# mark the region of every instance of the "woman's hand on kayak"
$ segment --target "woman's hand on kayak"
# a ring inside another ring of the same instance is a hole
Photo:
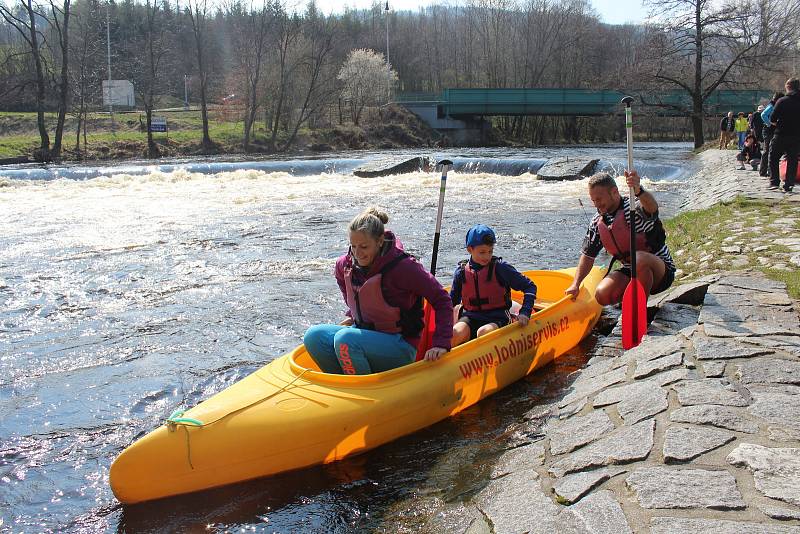
[[[565,295],[566,295],[570,296],[574,301],[577,297],[580,289],[579,285],[573,284],[568,287],[565,291]]]
[[[528,325],[529,321],[529,316],[522,314],[517,315],[517,320],[523,327]]]
[[[431,347],[425,354],[424,359],[427,361],[435,361],[441,358],[444,354],[448,352],[448,350],[440,347]]]

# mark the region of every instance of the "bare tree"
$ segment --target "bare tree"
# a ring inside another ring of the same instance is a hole
[[[53,0],[49,0],[51,16],[51,26],[57,43],[53,55],[60,58],[60,72],[56,81],[58,106],[56,127],[51,156],[56,159],[60,157],[65,119],[68,110],[70,91],[69,68],[69,55],[70,51],[69,40],[69,31],[71,0],[64,0],[60,6]]]
[[[686,92],[690,103],[685,109],[690,112],[695,147],[703,146],[704,138],[703,126],[706,100],[719,88],[741,86],[743,80],[741,68],[750,65],[758,65],[764,58],[761,53],[761,45],[767,36],[761,27],[759,10],[745,0],[734,0],[721,4],[708,0],[650,0],[653,16],[658,21],[652,29],[646,50],[650,52],[642,63],[650,68],[649,74],[657,81],[675,86]],[[676,106],[675,102],[662,104]]]
[[[36,160],[47,161],[51,160],[50,150],[50,141],[44,118],[46,91],[47,87],[42,51],[43,41],[41,31],[37,26],[37,20],[44,17],[32,0],[21,0],[17,7],[22,9],[13,11],[3,3],[0,3],[0,16],[17,31],[27,44],[29,52],[33,60],[35,77],[36,97],[37,125],[40,137],[40,149],[33,154]]]
[[[253,5],[245,6],[240,0],[236,0],[228,7],[227,12],[232,28],[232,38],[233,48],[237,51],[234,58],[238,76],[243,87],[245,102],[243,145],[245,151],[249,151],[253,127],[260,106],[262,93],[262,76],[265,66],[265,57],[268,51],[268,39],[273,20],[270,15],[267,5],[262,5],[257,8]]]
[[[207,51],[207,41],[209,37],[208,26],[208,0],[190,0],[187,11],[191,21],[195,44],[196,58],[200,83],[201,115],[202,123],[202,146],[204,151],[210,151],[214,146],[209,134],[207,98],[209,77]]]

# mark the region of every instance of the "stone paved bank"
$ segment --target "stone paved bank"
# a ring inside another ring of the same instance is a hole
[[[490,481],[469,503],[444,512],[427,525],[435,531],[438,521],[463,533],[628,533],[757,534],[800,533],[800,321],[795,303],[789,298],[784,285],[753,273],[726,273],[679,286],[649,303],[654,319],[642,344],[631,351],[622,351],[618,328],[600,342],[593,356],[548,414],[531,414],[531,427],[541,416],[548,417],[542,439],[510,449],[497,461]],[[713,151],[702,154],[704,190],[715,189],[719,198],[730,194],[775,195],[752,185],[754,179],[720,182],[735,173],[727,163],[730,153]]]

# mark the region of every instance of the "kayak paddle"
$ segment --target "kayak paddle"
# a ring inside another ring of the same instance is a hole
[[[439,244],[447,175],[448,170],[452,167],[452,161],[448,160],[442,160],[436,165],[442,169],[437,216],[430,270],[431,274],[435,276]],[[427,301],[425,301],[423,318],[424,322],[424,327],[417,351],[416,361],[422,360],[426,352],[430,347],[435,326],[435,313],[433,309]]]
[[[643,286],[637,277],[636,264],[635,201],[635,193],[633,187],[629,189],[630,238],[630,262],[631,278],[623,296],[622,305],[622,341],[623,349],[627,350],[639,345],[646,332],[647,326],[646,296]],[[633,170],[633,155],[632,116],[631,105],[634,97],[626,96],[621,101],[625,106],[625,114],[626,126],[628,171]]]

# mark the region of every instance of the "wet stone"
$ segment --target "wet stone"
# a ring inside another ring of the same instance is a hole
[[[676,383],[670,386],[676,391],[680,404],[684,406],[703,404],[712,404],[732,406],[746,406],[750,403],[731,385],[729,381],[723,378],[711,378],[709,379],[689,380]]]
[[[733,465],[747,467],[753,474],[756,489],[768,497],[791,503],[800,506],[800,448],[770,448],[755,444],[743,443],[734,449],[727,457],[727,461]]]
[[[682,350],[669,355],[653,360],[637,363],[634,375],[635,379],[643,378],[662,371],[681,365],[683,362],[684,354]]]
[[[580,399],[591,395],[621,381],[625,380],[627,371],[627,367],[623,367],[595,377],[584,379],[579,376],[572,385],[572,391],[563,398],[559,403],[559,408],[562,408]]]
[[[737,364],[738,368],[736,376],[743,384],[762,383],[800,384],[800,362],[781,359],[775,359],[761,358],[757,360],[745,362]]]
[[[665,463],[676,462],[684,462],[692,459],[704,453],[719,447],[734,440],[736,436],[728,431],[710,428],[672,426],[667,429],[664,440],[663,453]]]
[[[557,477],[573,472],[589,468],[630,462],[645,459],[653,446],[655,423],[652,419],[629,426],[620,427],[609,435],[561,459],[550,467],[549,472]]]
[[[676,409],[670,413],[670,421],[699,424],[706,424],[735,431],[752,434],[758,432],[758,425],[742,416],[741,412],[737,409],[723,406],[711,405],[695,405]]]
[[[627,477],[626,484],[634,492],[639,503],[644,508],[672,509],[703,508],[726,510],[731,509],[744,509],[746,505],[736,485],[735,477],[726,471],[713,471],[697,469],[680,469],[659,466],[638,469]]]
[[[667,398],[667,392],[654,383],[647,381],[637,382],[606,390],[600,393],[595,397],[594,406],[598,407],[616,403],[618,412],[626,424],[630,425],[652,416],[667,409],[668,405]]]
[[[544,464],[545,451],[544,446],[540,443],[535,443],[515,448],[502,454],[494,468],[492,473],[491,478],[497,478],[513,472],[529,469],[531,470]]]
[[[590,491],[613,476],[625,472],[623,469],[616,469],[602,468],[600,469],[570,474],[565,476],[557,481],[553,487],[554,493],[558,496],[560,501],[569,504],[577,501]]]
[[[800,520],[800,510],[792,509],[770,505],[757,504],[757,507],[766,515],[774,519],[781,520]]]
[[[577,417],[562,423],[547,432],[550,442],[550,450],[553,455],[566,453],[585,445],[605,435],[616,427],[603,409],[592,412],[585,416]]]
[[[769,354],[775,352],[768,348],[749,345],[726,339],[712,339],[699,335],[695,335],[691,340],[695,348],[696,356],[698,360],[714,360],[738,358],[748,358],[760,355]]]
[[[537,473],[530,471],[520,471],[492,481],[476,495],[474,502],[492,524],[494,532],[513,533],[527,532],[547,534],[555,532],[575,533],[576,529],[558,520],[561,507],[542,491]]]
[[[580,531],[589,534],[604,534],[608,533],[621,534],[633,534],[623,511],[612,491],[598,491],[566,509],[562,514],[564,518],[571,516],[575,518],[575,524],[579,527]]]
[[[703,367],[704,373],[707,378],[722,377],[724,373],[726,365],[726,362],[722,361],[703,361]]]
[[[800,534],[800,528],[791,526],[763,524],[763,523],[723,520],[668,517],[653,517],[650,524],[650,534],[682,534],[691,533],[714,534]]]
[[[457,504],[446,504],[431,517],[425,524],[422,530],[428,532],[443,532],[473,534],[489,534],[492,530],[479,510],[473,506],[466,506],[461,503]]]

